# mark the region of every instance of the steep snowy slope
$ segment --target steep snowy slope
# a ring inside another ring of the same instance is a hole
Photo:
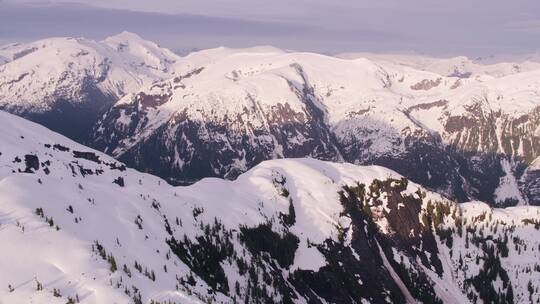
[[[215,49],[192,54],[182,60],[179,76],[147,87],[120,100],[97,124],[91,137],[93,145],[142,170],[146,170],[180,183],[195,180],[205,176],[234,177],[265,159],[309,156],[328,160],[385,165],[424,185],[440,190],[462,201],[477,199],[508,205],[527,201],[522,189],[496,190],[507,185],[505,176],[520,179],[521,168],[539,156],[540,146],[539,134],[540,122],[538,95],[540,91],[539,70],[508,75],[503,77],[483,76],[467,78],[445,76],[383,60],[379,62],[366,59],[344,59],[308,53],[286,53],[270,48],[252,50]]]
[[[0,55],[10,61],[0,66],[0,108],[32,119],[74,137],[79,137],[99,115],[126,93],[140,88],[157,80],[172,77],[174,73],[174,66],[179,57],[168,50],[142,39],[134,34],[125,32],[100,42],[79,38],[51,38],[30,43],[9,45],[0,49]]]
[[[377,166],[362,167],[348,164],[336,164],[309,159],[277,160],[264,162],[232,181],[208,178],[188,187],[172,187],[159,178],[130,169],[108,156],[75,143],[42,127],[0,111],[0,199],[0,237],[6,245],[0,253],[0,303],[237,303],[443,303],[517,303],[540,300],[540,291],[533,283],[540,279],[540,207],[491,209],[483,203],[455,204],[406,180],[393,171]]]

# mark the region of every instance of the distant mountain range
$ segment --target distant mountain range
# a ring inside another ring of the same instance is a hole
[[[264,160],[282,158],[305,157],[364,165],[375,164],[390,168],[414,181],[460,202],[478,199],[495,206],[540,205],[540,64],[533,58],[521,62],[497,63],[460,57],[445,59],[414,56],[362,54],[346,54],[333,57],[310,53],[289,52],[270,47],[243,49],[220,48],[195,52],[182,57],[130,33],[123,33],[100,42],[69,38],[51,38],[27,44],[9,45],[0,49],[0,88],[0,108],[30,119],[112,156],[139,170],[158,175],[175,184],[188,184],[205,177],[224,177],[233,179]]]

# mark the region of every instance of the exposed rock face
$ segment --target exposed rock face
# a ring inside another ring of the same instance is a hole
[[[524,192],[528,199],[530,204],[540,206],[540,162],[540,158],[537,158],[524,172],[523,176],[520,180],[520,184],[524,191]]]
[[[415,84],[410,87],[413,90],[422,90],[426,91],[436,87],[439,86],[442,80],[442,78],[438,78],[435,80],[431,80],[425,79]]]
[[[532,162],[538,155],[540,151],[540,138],[537,130],[540,126],[540,118],[539,120],[540,107],[533,108],[529,112],[518,117],[512,117],[500,111],[494,111],[489,109],[489,105],[482,104],[482,102],[476,102],[465,108],[466,112],[464,115],[454,116],[448,112],[444,129],[445,131],[444,136],[450,145],[463,151],[472,152],[479,151],[487,153],[498,153],[513,156],[517,158],[521,158],[528,163]]]

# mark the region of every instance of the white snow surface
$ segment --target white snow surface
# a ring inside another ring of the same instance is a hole
[[[301,240],[292,269],[317,269],[324,265],[324,259],[316,249],[307,247],[307,241],[318,243],[335,235],[335,228],[341,209],[337,193],[345,183],[369,182],[375,178],[383,179],[397,174],[384,168],[375,166],[361,168],[348,164],[336,164],[309,159],[279,160],[264,162],[241,176],[235,181],[207,178],[189,187],[172,187],[159,178],[129,169],[122,171],[109,169],[104,162],[117,163],[114,159],[78,144],[43,127],[7,113],[0,111],[0,126],[5,132],[0,133],[0,236],[9,246],[0,256],[0,272],[7,275],[0,276],[0,286],[13,286],[15,292],[8,292],[4,287],[0,291],[0,299],[8,303],[33,301],[37,303],[65,303],[66,297],[78,295],[82,303],[122,303],[128,300],[122,290],[109,285],[111,279],[116,285],[122,276],[124,286],[136,285],[147,299],[168,299],[189,303],[198,303],[197,299],[175,289],[175,273],[186,274],[190,271],[179,261],[166,260],[165,255],[169,250],[165,242],[167,235],[163,228],[162,214],[166,215],[172,224],[177,216],[184,226],[173,228],[189,236],[196,236],[197,224],[193,222],[193,208],[201,208],[205,211],[200,216],[203,222],[211,222],[217,217],[226,227],[253,226],[265,222],[268,217],[288,210],[289,202],[280,193],[273,182],[276,176],[284,177],[296,210],[296,223],[291,229]],[[97,240],[114,256],[118,265],[128,264],[134,274],[130,279],[120,271],[110,274],[108,264],[91,251],[92,243]],[[88,169],[104,169],[102,174],[83,177],[70,171],[69,164],[75,165],[71,151],[94,151],[103,163],[99,164],[85,159],[77,159],[76,164]],[[35,173],[18,173],[27,154],[37,155],[41,163],[49,161],[50,176],[41,170]],[[155,271],[157,279],[153,282],[136,272],[132,266],[135,260]],[[35,214],[36,208],[43,208],[45,217],[54,219],[54,226],[50,227],[44,219]],[[46,144],[69,147],[70,151],[61,151],[45,147]],[[111,182],[118,177],[123,177],[126,185],[122,188]],[[139,214],[142,218],[143,230],[139,230],[133,222]],[[45,292],[36,292],[36,280],[43,284]],[[54,288],[61,290],[62,298],[51,296]],[[160,204],[159,213],[150,206],[154,200]],[[14,161],[17,156],[23,159],[20,163]],[[168,273],[163,272],[163,265],[167,265]],[[74,209],[73,214],[68,211],[69,205]]]
[[[0,48],[0,105],[20,111],[40,112],[50,109],[58,98],[75,102],[80,99],[86,84],[95,84],[102,93],[118,98],[155,81],[174,76],[175,66],[180,57],[170,51],[129,32],[124,32],[101,41],[95,41],[82,38],[61,37],[45,39],[25,44],[12,44]]]
[[[500,178],[500,182],[499,187],[495,191],[495,201],[500,203],[508,199],[512,200],[517,202],[517,205],[527,205],[526,201],[523,197],[519,189],[518,183],[513,173],[513,169],[511,164],[509,160],[505,159],[501,160],[501,165],[506,175]]]
[[[307,246],[307,241],[319,243],[328,238],[334,238],[342,209],[337,196],[343,185],[353,185],[357,182],[370,183],[373,179],[400,178],[398,174],[382,167],[332,163],[309,159],[284,159],[263,162],[234,181],[206,178],[191,186],[173,187],[159,178],[130,169],[122,171],[109,168],[105,163],[119,163],[106,155],[78,144],[43,127],[7,113],[0,112],[0,170],[0,237],[6,245],[0,253],[0,303],[65,303],[68,296],[78,295],[82,303],[124,303],[129,300],[123,292],[124,286],[137,286],[143,295],[143,300],[174,300],[183,303],[201,303],[198,298],[182,289],[175,290],[175,274],[187,275],[190,269],[178,259],[165,259],[169,249],[165,242],[168,236],[163,227],[163,216],[168,217],[175,235],[193,237],[199,234],[192,210],[199,208],[204,211],[197,218],[204,223],[210,223],[217,217],[226,227],[237,228],[241,225],[254,226],[265,222],[280,212],[287,212],[289,202],[276,187],[275,179],[283,179],[296,209],[296,223],[290,230],[301,239],[291,270],[302,269],[318,270],[324,263],[324,259],[318,251]],[[483,214],[491,214],[490,222],[512,223],[522,228],[533,249],[538,240],[537,233],[521,219],[539,219],[540,211],[538,207],[516,207],[504,209],[491,209],[485,203],[473,202],[461,205],[463,214],[471,223]],[[92,251],[92,244],[97,240],[108,252],[114,255],[119,270],[113,273],[109,272],[109,265]],[[41,163],[41,169],[34,173],[19,173],[18,169],[23,168],[25,154],[37,155]],[[92,152],[99,156],[101,164],[71,156],[74,150]],[[135,261],[156,272],[155,282],[137,272],[133,267]],[[459,276],[449,280],[435,280],[436,284],[456,284],[450,288],[437,285],[436,289],[458,290]],[[102,174],[82,176],[77,173],[77,165],[90,169],[103,169]],[[197,278],[197,285],[190,291],[203,296],[207,289],[203,280]],[[45,217],[55,220],[52,227],[34,212],[42,207]],[[120,270],[123,264],[129,265],[133,276],[129,278]],[[406,192],[412,195],[420,186],[409,182]],[[56,144],[69,147],[71,151],[64,151],[44,146]],[[235,268],[228,263],[222,267],[234,278]],[[218,292],[215,301],[227,303],[230,299]],[[125,187],[120,187],[112,181],[120,176],[125,180]],[[437,194],[428,192],[428,199],[445,201]],[[52,289],[59,289],[62,297],[53,297]],[[48,160],[50,175],[44,173],[43,166]],[[464,299],[462,294],[444,296],[453,299]],[[134,222],[139,215],[142,220],[142,230]],[[36,291],[37,280],[43,285],[44,291]],[[181,226],[173,224],[176,217],[182,222]],[[154,202],[160,203],[158,209],[151,207]],[[8,292],[7,285],[12,285],[14,292]],[[521,263],[507,259],[505,263]],[[70,170],[69,165],[75,165],[75,171]],[[462,240],[456,239],[457,247]],[[165,264],[169,272],[163,271]],[[71,205],[73,213],[68,210]]]

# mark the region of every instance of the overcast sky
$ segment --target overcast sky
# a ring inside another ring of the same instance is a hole
[[[52,36],[82,36],[94,39],[101,39],[124,30],[135,32],[147,39],[176,50],[186,50],[220,46],[241,47],[266,44],[289,49],[334,53],[362,51],[385,52],[412,52],[436,55],[459,55],[479,56],[538,52],[540,48],[540,0],[534,0],[286,0],[73,0],[69,2],[53,0],[0,0],[0,44],[31,40]]]

